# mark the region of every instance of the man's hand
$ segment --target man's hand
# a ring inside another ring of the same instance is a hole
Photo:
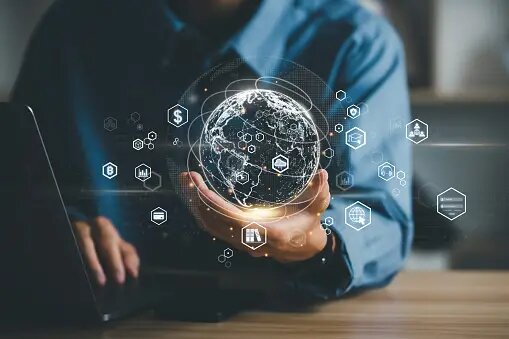
[[[271,212],[279,214],[280,218],[269,217],[242,210],[227,202],[212,190],[208,188],[200,174],[194,172],[182,173],[181,178],[188,198],[194,201],[192,211],[201,222],[203,228],[213,236],[225,241],[240,250],[246,251],[251,255],[255,257],[267,256],[283,263],[306,260],[320,252],[326,245],[327,237],[321,225],[320,219],[321,213],[329,206],[330,197],[329,188],[327,180],[328,176],[326,170],[320,170],[313,179],[309,186],[298,199],[287,206]],[[267,228],[267,244],[256,250],[252,250],[242,244],[241,239],[241,228],[251,222],[257,222]],[[291,246],[290,237],[297,232],[306,234],[306,241],[300,246]]]
[[[77,221],[73,223],[76,235],[85,261],[96,281],[100,285],[104,285],[107,280],[103,266],[106,268],[107,276],[120,284],[125,282],[126,272],[134,278],[138,277],[140,261],[135,247],[122,239],[113,224],[106,217],[98,217],[89,222]]]

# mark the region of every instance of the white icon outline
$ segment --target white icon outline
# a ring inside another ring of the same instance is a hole
[[[343,90],[338,90],[337,92],[336,90],[335,96],[337,100],[342,101],[346,99],[347,95],[345,91]]]
[[[249,173],[245,171],[241,171],[237,173],[235,179],[236,177],[236,181],[242,185],[246,184],[250,179]],[[243,178],[245,179],[242,179]]]
[[[108,162],[102,166],[102,175],[108,179],[110,180],[117,176],[118,174],[118,166],[111,162]],[[114,169],[113,174],[108,174],[108,170],[107,172],[108,167],[112,167]]]
[[[359,231],[364,228],[368,226],[372,223],[371,208],[363,203],[359,201],[356,201],[356,202],[346,207],[345,208],[345,214],[344,212],[345,218],[345,224],[349,226],[357,231]],[[358,207],[356,206],[361,206],[367,211],[368,215],[367,219],[369,220],[361,227],[356,227],[356,226],[349,223],[350,218],[349,217],[349,210],[354,207]]]
[[[378,177],[385,181],[389,181],[393,179],[396,175],[396,167],[391,163],[386,161],[378,166]],[[386,172],[389,171],[389,173]]]
[[[345,135],[345,143],[351,148],[355,150],[356,150],[366,145],[366,132],[358,127],[354,127],[347,131]],[[351,139],[350,136],[351,135],[356,138],[356,139],[360,138],[361,135],[362,137],[362,142],[357,142],[357,145],[353,145],[349,139]],[[354,136],[354,134],[358,134],[356,135]]]
[[[335,132],[339,134],[342,133],[344,128],[342,124],[338,123],[339,124],[336,124],[334,128]]]
[[[361,111],[359,106],[354,104],[352,105],[350,105],[347,109],[347,116],[351,118],[352,119],[356,119],[361,115]]]
[[[429,133],[429,128],[428,124],[419,119],[414,119],[406,125],[405,132],[406,139],[407,139],[414,143],[414,144],[418,144],[422,142],[427,139],[428,139]],[[409,135],[412,133],[412,129],[416,126],[413,124],[417,124],[419,126],[423,126],[425,132],[421,131],[422,137],[419,137],[419,140],[415,140]]]
[[[167,110],[167,121],[172,125],[178,128],[184,125],[188,122],[189,117],[189,113],[187,108],[179,104],[176,104]],[[182,117],[182,121],[179,123],[174,122],[171,118],[175,109],[179,110],[183,113],[181,117]]]
[[[142,141],[140,138],[136,138],[138,139],[133,140],[133,149],[137,150],[138,151],[142,149],[143,149],[144,145],[143,139]]]
[[[272,160],[272,169],[277,172],[281,174],[282,173],[289,169],[289,159],[285,156],[280,154],[280,155],[275,156]],[[275,166],[277,165],[276,163],[280,160],[284,160],[284,161],[286,164],[283,169],[279,169],[277,168],[281,166]]]
[[[143,182],[151,178],[152,172],[151,168],[147,165],[143,163],[136,167],[134,171],[135,175],[135,178]],[[144,167],[148,174],[145,178],[143,177],[138,176],[138,170],[142,167]]]
[[[164,209],[160,207],[157,207],[150,212],[151,222],[152,222],[157,225],[160,225],[166,222],[167,220],[167,211]],[[159,217],[160,213],[162,215],[162,219],[158,219],[161,217]],[[157,218],[155,217],[156,215],[157,217]]]
[[[437,213],[452,221],[456,219],[461,216],[467,212],[467,196],[463,193],[456,189],[452,187],[451,187],[437,195],[436,202],[437,200]],[[451,190],[464,197],[464,208],[463,212],[453,217],[452,218],[445,214],[440,211],[440,196],[444,195],[445,194]]]
[[[267,243],[267,229],[263,226],[256,222],[252,222],[242,228],[241,231],[241,240],[242,244],[249,248],[253,250],[255,250],[261,247]],[[244,230],[253,228],[253,225],[259,228],[263,229],[263,241],[259,241],[261,242],[255,246],[245,242],[245,234]]]

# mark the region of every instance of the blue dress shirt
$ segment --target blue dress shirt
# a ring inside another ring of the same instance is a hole
[[[268,67],[278,68],[278,60],[287,59],[304,66],[319,76],[333,90],[346,90],[345,102],[362,104],[362,115],[350,124],[362,128],[367,134],[367,145],[355,151],[340,144],[335,146],[343,164],[354,177],[354,187],[345,193],[336,191],[325,214],[334,218],[332,229],[338,241],[336,266],[296,279],[295,286],[320,297],[336,297],[353,290],[386,284],[401,269],[410,249],[413,232],[411,205],[411,148],[403,129],[410,116],[403,50],[400,40],[386,21],[364,9],[355,0],[264,0],[250,20],[226,42],[217,45],[189,34],[188,25],[180,20],[163,0],[142,1],[134,0],[68,0],[56,2],[44,17],[33,36],[12,97],[13,101],[29,104],[36,111],[57,176],[64,186],[89,187],[93,190],[116,190],[116,183],[101,176],[100,167],[121,153],[105,135],[101,121],[108,115],[117,116],[121,125],[129,112],[143,112],[143,124],[156,127],[161,125],[160,113],[177,100],[194,79],[230,53],[243,58],[255,72],[261,73]],[[85,197],[78,201],[71,192],[66,198],[66,203],[78,209],[73,214],[77,218],[101,214],[109,217],[121,228],[127,217],[123,200],[116,195],[99,194],[91,204]],[[355,201],[361,201],[372,208],[372,224],[358,232],[344,223],[344,209]],[[397,179],[386,182],[378,177],[377,168],[382,161],[389,161],[406,174],[405,183]],[[339,102],[326,114],[332,122],[346,104]],[[337,173],[334,166],[329,170],[330,186],[335,187]],[[124,161],[127,168],[134,168],[134,163]]]

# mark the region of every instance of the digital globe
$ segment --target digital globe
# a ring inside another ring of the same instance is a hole
[[[276,91],[263,89],[244,90],[228,97],[214,109],[205,122],[201,136],[199,154],[204,176],[209,186],[225,199],[245,208],[256,207],[276,207],[294,200],[308,185],[318,168],[320,152],[320,138],[315,124],[308,110],[295,100],[287,95]]]

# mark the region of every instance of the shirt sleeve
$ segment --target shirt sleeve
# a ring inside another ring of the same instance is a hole
[[[334,161],[328,169],[330,186],[333,191],[330,205],[322,217],[332,217],[334,221],[330,228],[337,241],[335,257],[320,269],[301,276],[296,284],[312,293],[316,297],[326,298],[337,297],[352,291],[387,284],[402,267],[410,249],[413,235],[413,227],[411,207],[411,190],[412,176],[410,143],[405,136],[405,126],[410,116],[409,101],[403,49],[400,41],[393,29],[381,18],[372,20],[353,33],[347,41],[342,44],[336,61],[338,73],[332,73],[329,83],[336,90],[343,89],[347,94],[347,98],[341,102],[329,113],[329,123],[333,126],[340,121],[344,126],[344,131],[338,135],[333,146],[335,153]],[[358,200],[371,208],[371,224],[359,231],[346,224],[345,209]],[[345,132],[354,126],[366,131],[366,145],[355,151],[345,144]],[[394,178],[386,182],[378,177],[378,166],[386,161],[390,162],[404,179]],[[345,170],[353,176],[353,187],[343,192],[337,188],[339,174]],[[343,117],[347,107],[352,104],[361,106],[361,114],[359,118],[339,120],[338,115]]]

